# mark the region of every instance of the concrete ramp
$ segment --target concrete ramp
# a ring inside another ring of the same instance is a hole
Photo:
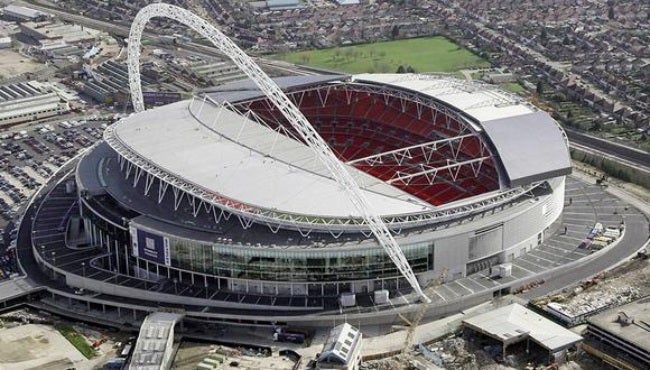
[[[183,314],[162,312],[156,312],[148,315],[142,323],[139,335],[128,368],[130,370],[165,370],[170,368],[173,349],[174,333],[174,327],[184,316]]]

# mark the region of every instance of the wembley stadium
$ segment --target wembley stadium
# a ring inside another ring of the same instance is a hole
[[[373,212],[385,224],[408,264],[405,268],[378,240],[372,227],[347,190],[275,104],[251,81],[235,82],[201,92],[192,99],[136,113],[109,126],[102,140],[83,154],[55,184],[34,219],[34,253],[36,260],[69,286],[83,288],[122,303],[201,307],[203,312],[260,315],[272,312],[288,315],[338,311],[344,305],[378,306],[395,297],[403,297],[404,305],[417,300],[417,290],[442,276],[450,281],[514,259],[541,244],[548,229],[563,211],[565,176],[572,171],[565,134],[550,116],[516,97],[487,85],[422,74],[364,74],[280,77],[274,80],[291,102],[300,110],[354,181]],[[67,225],[67,245],[76,244],[87,262],[66,263],[63,250],[56,255],[39,248],[38,229],[50,224]],[[408,281],[408,267],[418,283]],[[58,218],[50,216],[58,208]]]

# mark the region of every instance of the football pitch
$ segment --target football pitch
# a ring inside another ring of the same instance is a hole
[[[462,69],[484,68],[490,66],[489,62],[444,37],[434,37],[410,39],[345,46],[327,49],[313,50],[274,55],[273,58],[293,63],[322,68],[349,73],[392,73],[397,71],[400,66],[405,68],[409,66],[417,72],[435,72],[452,73]]]

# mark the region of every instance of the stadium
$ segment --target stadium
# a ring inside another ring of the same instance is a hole
[[[114,273],[132,281],[210,291],[210,298],[194,298],[196,305],[267,310],[276,309],[318,311],[337,308],[341,294],[354,293],[358,301],[375,305],[373,292],[387,290],[392,298],[412,290],[337,182],[258,89],[248,81],[218,87],[192,99],[135,114],[110,126],[100,143],[80,158],[73,175],[77,196],[69,198],[74,207],[66,216],[76,225],[74,232],[99,255],[85,266],[84,277],[91,277],[90,269],[105,270],[100,279]],[[564,177],[570,170],[567,145],[561,130],[547,114],[490,87],[423,75],[367,75],[347,76],[308,76],[279,78],[275,80],[300,109],[358,183],[370,203],[394,235],[419,283],[424,286],[444,272],[448,280],[461,277],[513,259],[541,243],[547,230],[563,211]],[[68,276],[69,284],[100,292],[174,303],[188,302],[188,298],[155,292],[143,295],[140,289],[123,285],[121,280],[86,279],[83,285]],[[70,180],[62,180],[58,188],[71,190]],[[238,297],[234,302],[226,298],[234,294]]]
[[[106,128],[103,139],[55,176],[32,219],[32,253],[39,266],[70,287],[93,292],[86,304],[113,305],[134,310],[155,311],[157,307],[177,307],[201,317],[272,317],[287,320],[308,314],[342,314],[345,307],[373,307],[367,317],[386,315],[426,297],[420,287],[464,277],[512,260],[541,245],[562,213],[566,178],[571,170],[566,134],[548,114],[495,87],[426,74],[315,75],[280,77],[272,81],[238,49],[228,50],[252,79],[223,85],[196,94],[192,99],[143,111],[138,73],[130,78],[136,113]],[[53,238],[50,230],[66,230]],[[139,49],[138,39],[129,41]]]

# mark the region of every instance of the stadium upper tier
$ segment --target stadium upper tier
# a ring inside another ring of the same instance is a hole
[[[358,183],[375,211],[384,218],[429,214],[462,207],[507,193],[516,196],[514,189],[570,173],[566,142],[561,130],[551,117],[514,97],[490,87],[444,78],[421,75],[360,75],[356,76],[308,76],[280,78],[276,81],[332,149]],[[143,173],[200,199],[203,203],[265,223],[301,223],[300,218],[336,228],[347,223],[362,224],[361,217],[342,189],[282,115],[251,82],[243,81],[215,88],[190,101],[184,101],[125,118],[105,131],[105,140],[126,161],[127,178],[133,166],[136,183]]]

